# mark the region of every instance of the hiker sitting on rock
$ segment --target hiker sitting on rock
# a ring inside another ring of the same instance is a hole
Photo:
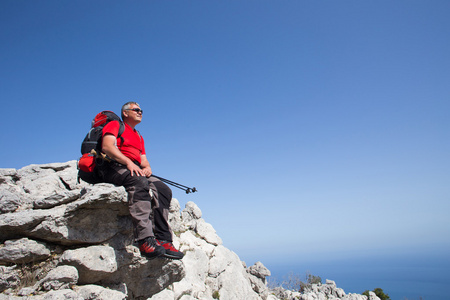
[[[172,191],[168,186],[157,178],[151,177],[152,171],[146,156],[144,140],[134,127],[141,122],[143,113],[138,103],[134,102],[128,102],[122,106],[121,114],[125,127],[120,137],[118,135],[120,125],[118,121],[111,121],[103,128],[102,151],[114,161],[103,164],[100,168],[99,173],[103,182],[125,187],[128,194],[128,204],[134,227],[135,236],[142,254],[150,258],[161,256],[173,259],[180,259],[185,255],[172,246],[172,236],[168,222],[169,207],[172,197]],[[154,225],[151,217],[152,213]]]

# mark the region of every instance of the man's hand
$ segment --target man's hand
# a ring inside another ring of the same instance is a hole
[[[141,154],[141,167],[144,172],[144,173],[146,177],[150,177],[152,174],[152,170],[145,154]]]
[[[134,163],[132,162],[131,162],[127,164],[127,169],[131,172],[131,176],[134,176],[135,173],[138,176],[146,176],[144,170],[142,169]]]
[[[144,174],[144,176],[149,177],[152,175],[152,171],[150,167],[151,166],[147,166],[147,167],[142,168],[142,170]]]

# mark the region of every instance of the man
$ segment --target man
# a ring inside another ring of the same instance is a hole
[[[152,170],[146,156],[144,140],[134,127],[141,122],[143,113],[138,103],[134,102],[128,102],[122,106],[121,114],[125,128],[119,139],[118,134],[120,126],[119,121],[112,121],[103,128],[102,151],[114,161],[101,167],[100,173],[103,181],[120,186],[124,186],[128,194],[128,204],[134,227],[135,238],[143,255],[150,258],[161,256],[173,259],[180,259],[185,255],[173,247],[171,234],[168,222],[169,207],[172,196],[172,191],[166,184],[151,176]],[[153,214],[154,225],[152,221]]]

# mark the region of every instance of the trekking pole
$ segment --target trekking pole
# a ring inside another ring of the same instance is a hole
[[[159,177],[160,180],[166,183],[181,189],[185,191],[188,194],[192,192],[196,192],[197,191],[195,187],[192,188],[188,187],[185,186],[175,182],[171,181],[170,180]]]
[[[195,187],[191,188],[180,184],[164,178],[151,174],[153,175],[150,175],[164,182],[180,189],[185,191],[186,193],[187,194],[197,192],[197,190]]]
[[[191,188],[180,184],[161,177],[155,176],[157,178],[161,180],[161,181],[176,187],[183,190],[188,194],[192,192],[196,192],[197,191],[195,187]]]
[[[161,181],[176,187],[186,191],[188,191],[190,188],[184,186],[176,183],[169,180],[163,179],[165,178],[160,178]]]

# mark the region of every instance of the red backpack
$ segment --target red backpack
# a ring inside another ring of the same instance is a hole
[[[103,111],[98,113],[92,121],[91,128],[84,139],[81,145],[81,153],[82,155],[78,162],[78,168],[79,170],[78,177],[85,181],[89,183],[99,183],[95,178],[94,173],[96,165],[96,161],[102,158],[98,158],[101,152],[101,148],[102,132],[105,125],[112,121],[118,121],[120,125],[119,130],[118,137],[120,137],[123,132],[125,127],[122,121],[114,112],[110,111]]]

